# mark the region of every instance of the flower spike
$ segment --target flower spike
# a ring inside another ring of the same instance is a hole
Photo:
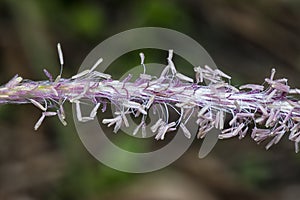
[[[139,54],[144,71],[138,79],[131,81],[131,74],[123,80],[112,80],[111,75],[96,71],[97,66],[101,64],[104,59],[100,58],[90,69],[81,72],[69,78],[61,78],[64,63],[61,45],[58,43],[57,47],[61,70],[54,82],[51,74],[47,70],[43,70],[49,80],[37,81],[23,80],[18,74],[6,84],[0,87],[0,104],[21,104],[30,103],[42,110],[42,114],[34,127],[35,131],[40,127],[46,116],[57,116],[62,124],[66,125],[63,103],[68,102],[75,104],[77,119],[83,123],[95,119],[98,110],[102,105],[102,112],[106,111],[107,102],[113,104],[116,109],[115,116],[111,119],[103,119],[102,123],[110,126],[114,125],[114,132],[118,132],[124,124],[125,128],[130,126],[126,116],[130,115],[143,117],[141,121],[131,134],[135,135],[141,129],[142,136],[146,138],[146,118],[151,108],[158,115],[158,119],[150,128],[152,132],[156,133],[155,140],[164,139],[167,133],[180,128],[188,139],[192,137],[187,122],[196,116],[195,124],[199,126],[197,137],[202,139],[211,129],[216,128],[220,130],[219,139],[231,138],[236,136],[240,139],[244,138],[248,132],[255,142],[260,143],[268,139],[266,150],[278,143],[285,134],[289,134],[289,139],[295,143],[295,151],[299,152],[300,132],[300,103],[297,97],[300,93],[300,89],[290,87],[286,78],[275,79],[275,69],[272,69],[270,77],[265,79],[265,85],[251,84],[241,85],[239,89],[229,84],[232,77],[217,69],[213,69],[206,65],[204,67],[198,66],[194,68],[195,74],[195,79],[178,72],[173,61],[173,50],[169,50],[166,66],[158,79],[146,73],[146,68],[144,63],[145,57],[143,53]],[[83,103],[83,99],[87,100],[94,106],[89,116],[82,116],[80,105]],[[175,111],[179,116],[177,121],[170,121],[169,114],[169,109]],[[231,117],[228,122],[224,119],[226,114]],[[204,81],[209,84],[203,85]]]

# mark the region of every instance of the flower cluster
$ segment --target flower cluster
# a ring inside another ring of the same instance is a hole
[[[57,115],[62,124],[66,125],[63,104],[67,101],[75,104],[78,121],[84,122],[95,119],[98,110],[102,107],[102,112],[106,111],[107,103],[111,103],[117,109],[114,118],[108,119],[103,119],[102,123],[108,126],[114,126],[114,132],[118,132],[121,126],[129,127],[127,116],[132,115],[136,117],[141,116],[141,121],[132,134],[135,135],[140,129],[143,136],[146,136],[146,120],[150,107],[159,114],[159,118],[150,129],[156,134],[155,139],[163,140],[168,132],[173,131],[180,128],[188,139],[192,136],[186,124],[193,114],[198,119],[194,122],[199,126],[197,137],[202,138],[213,128],[220,129],[219,140],[236,136],[242,139],[250,132],[252,138],[259,143],[269,139],[266,149],[279,142],[285,133],[289,133],[289,139],[295,143],[295,151],[299,151],[298,143],[300,142],[300,104],[296,96],[300,93],[300,89],[291,89],[287,83],[287,79],[274,79],[275,72],[273,68],[270,77],[265,79],[265,85],[249,84],[243,85],[238,88],[230,85],[230,76],[217,69],[212,69],[208,66],[194,68],[195,78],[188,77],[178,72],[172,60],[173,53],[170,49],[166,67],[158,77],[147,74],[144,62],[144,54],[140,54],[141,64],[144,68],[144,73],[140,74],[138,79],[131,81],[131,74],[123,80],[113,80],[110,75],[95,71],[96,67],[103,61],[101,57],[91,69],[83,71],[70,78],[62,78],[60,74],[55,80],[50,73],[45,70],[44,71],[49,80],[45,81],[37,81],[23,80],[18,74],[0,88],[0,104],[10,103],[15,104],[31,103],[42,110],[42,115],[35,126],[35,130],[39,128],[45,117]],[[88,99],[94,106],[89,116],[82,116],[80,106],[83,99]],[[177,112],[179,117],[176,121],[169,121],[169,108]],[[61,67],[63,63],[62,51],[58,43],[58,49]],[[226,114],[231,116],[230,120],[225,119]]]

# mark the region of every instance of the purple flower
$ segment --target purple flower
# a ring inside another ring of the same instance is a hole
[[[187,138],[191,138],[191,134],[186,124],[192,115],[198,116],[195,122],[199,127],[197,137],[202,138],[213,128],[220,129],[219,139],[223,139],[238,136],[241,140],[249,131],[253,140],[259,143],[269,139],[266,149],[279,142],[284,134],[289,133],[289,139],[295,143],[295,151],[299,151],[298,143],[300,142],[300,103],[294,96],[300,94],[300,89],[291,89],[285,78],[274,79],[275,69],[272,69],[271,76],[265,79],[266,86],[253,84],[246,84],[237,88],[229,84],[230,76],[217,69],[212,69],[208,66],[194,68],[195,74],[195,80],[177,71],[172,59],[173,51],[169,50],[168,63],[159,77],[146,74],[146,67],[144,63],[144,54],[140,53],[141,61],[144,71],[137,80],[131,82],[131,75],[121,81],[112,79],[110,75],[95,71],[96,67],[103,61],[102,57],[88,70],[83,71],[69,78],[62,78],[60,74],[55,80],[47,70],[44,71],[49,80],[43,81],[24,81],[18,74],[0,88],[0,104],[18,104],[31,103],[42,110],[42,114],[35,126],[35,130],[39,128],[45,117],[52,116],[57,116],[64,126],[66,123],[63,105],[66,101],[75,104],[78,121],[84,122],[92,120],[96,117],[98,109],[102,106],[102,111],[106,111],[106,103],[109,102],[116,107],[115,117],[111,119],[103,119],[102,123],[114,127],[114,132],[118,132],[122,125],[129,126],[126,116],[131,115],[136,117],[142,116],[141,121],[132,134],[136,134],[141,128],[144,137],[146,133],[146,120],[150,107],[160,114],[159,120],[150,128],[152,132],[157,133],[155,139],[163,139],[168,132],[181,128]],[[87,99],[95,105],[89,116],[82,116],[80,106],[83,99]],[[179,114],[179,118],[175,121],[169,122],[169,107]],[[60,45],[58,43],[58,49],[61,67],[62,68],[64,62]],[[230,115],[231,119],[227,122],[224,114]],[[204,81],[210,83],[204,86]],[[249,125],[254,125],[251,131]]]

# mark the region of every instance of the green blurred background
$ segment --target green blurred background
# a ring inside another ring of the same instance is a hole
[[[202,44],[212,57],[219,68],[233,77],[233,84],[238,85],[246,83],[261,83],[274,66],[277,70],[277,76],[289,78],[289,84],[294,87],[299,87],[300,57],[300,2],[295,0],[240,1],[236,0],[183,0],[163,1],[153,0],[145,1],[137,0],[133,1],[109,0],[98,1],[44,0],[1,0],[0,5],[0,80],[2,85],[16,74],[34,80],[46,79],[41,69],[47,68],[53,74],[59,74],[56,46],[57,42],[62,42],[65,61],[64,77],[68,77],[76,73],[85,56],[98,44],[110,36],[128,29],[145,26],[156,26],[174,29],[190,36]],[[201,199],[210,200],[233,199],[283,199],[287,200],[300,199],[300,155],[294,154],[294,145],[286,137],[277,145],[266,151],[263,145],[258,145],[248,137],[240,141],[236,138],[220,141],[206,159],[198,159],[197,155],[202,141],[196,140],[188,151],[178,160],[170,166],[162,170],[146,174],[131,174],[119,172],[106,167],[95,160],[84,148],[76,133],[72,119],[71,106],[67,106],[68,127],[64,127],[55,119],[47,119],[40,129],[35,134],[33,127],[41,112],[31,105],[0,105],[0,200],[30,200],[43,199],[48,200],[70,199],[74,200],[81,199],[91,200],[98,199],[137,199],[196,200]],[[130,67],[138,65],[139,59],[136,53],[117,62],[121,65]],[[139,147],[138,140],[131,142],[118,133],[119,143],[129,147]],[[163,56],[153,53],[155,61],[163,63],[167,52]],[[113,75],[119,76],[118,71],[112,71]]]

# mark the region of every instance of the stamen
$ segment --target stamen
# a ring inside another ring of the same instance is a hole
[[[29,99],[30,102],[38,108],[42,110],[42,111],[46,111],[47,109],[47,107],[45,107],[35,100],[33,99]]]
[[[97,61],[92,67],[89,72],[91,72],[95,70],[98,66],[99,64],[103,62],[103,58],[99,58]]]
[[[184,135],[189,139],[191,138],[191,133],[190,132],[183,123],[180,123],[180,126],[183,131]]]
[[[146,72],[146,67],[144,63],[145,57],[143,53],[140,53],[139,55],[141,60],[141,64],[143,68],[143,74],[147,73]]]
[[[63,56],[61,45],[59,42],[57,45],[57,49],[59,57],[60,65],[60,72],[59,77],[61,77],[63,70],[64,61]]]

